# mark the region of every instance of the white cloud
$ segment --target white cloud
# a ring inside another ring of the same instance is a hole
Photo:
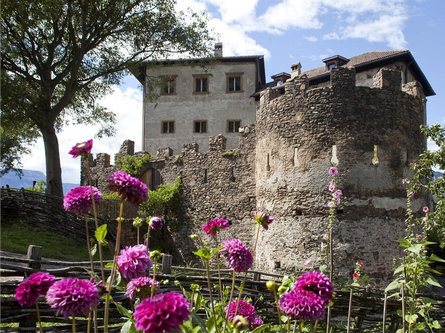
[[[105,96],[102,100],[100,104],[117,113],[117,127],[116,135],[110,138],[94,139],[93,144],[93,153],[105,152],[111,155],[111,159],[113,162],[114,154],[117,153],[124,139],[130,139],[135,141],[135,151],[141,150],[142,125],[142,94],[140,90],[133,88],[127,88],[125,91],[115,88],[112,94]],[[80,158],[73,158],[68,152],[74,144],[93,138],[98,129],[98,125],[68,125],[58,136],[60,157],[61,161],[63,182],[75,183],[79,183],[80,179]],[[32,149],[32,154],[23,157],[23,165],[25,169],[37,170],[46,173],[45,166],[45,155],[43,141],[41,138]]]
[[[332,33],[326,34],[322,36],[322,39],[325,40],[339,40],[341,39],[339,35],[337,33],[333,32]]]
[[[318,40],[318,38],[314,36],[304,36],[306,37],[302,37],[310,42],[317,42]]]

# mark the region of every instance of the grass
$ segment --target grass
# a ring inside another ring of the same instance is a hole
[[[42,257],[66,260],[77,261],[85,261],[89,260],[86,242],[67,237],[63,235],[41,228],[36,228],[20,222],[8,222],[2,221],[1,228],[1,238],[0,249],[4,251],[26,254],[29,245],[37,245],[42,247]],[[96,254],[94,259],[98,261],[98,254]],[[108,253],[105,249],[104,255]],[[108,254],[105,259],[109,259]]]

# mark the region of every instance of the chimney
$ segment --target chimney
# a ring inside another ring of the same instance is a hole
[[[302,67],[300,62],[297,62],[291,65],[291,78],[293,78],[299,76],[301,73],[301,67]]]
[[[214,48],[214,56],[217,57],[223,57],[223,45],[220,41],[219,43],[215,43]]]

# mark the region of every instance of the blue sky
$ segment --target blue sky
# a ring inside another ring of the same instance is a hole
[[[303,71],[323,65],[321,59],[338,54],[347,58],[374,50],[409,49],[437,94],[428,98],[427,107],[427,122],[445,124],[445,0],[241,0],[178,0],[178,10],[190,8],[196,11],[204,11],[208,13],[210,26],[223,44],[224,56],[261,54],[265,56],[266,79],[270,80],[271,75],[281,72],[290,72],[290,65],[297,61],[301,62]],[[114,89],[114,93],[103,98],[102,104],[118,114],[117,134],[114,138],[94,139],[93,153],[104,152],[114,156],[123,140],[128,138],[135,141],[137,150],[141,149],[142,117],[142,93],[137,81],[131,77],[124,80],[124,84]],[[72,159],[67,153],[70,147],[76,143],[93,137],[97,131],[97,126],[72,126],[67,126],[59,136],[63,182],[79,183],[79,173],[80,161]],[[33,148],[33,152],[23,159],[25,169],[44,170],[43,142],[40,140]]]

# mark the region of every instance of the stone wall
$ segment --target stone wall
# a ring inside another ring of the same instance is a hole
[[[351,276],[356,261],[366,262],[367,270],[378,282],[389,278],[392,271],[392,258],[400,255],[397,240],[404,236],[405,202],[406,195],[400,179],[408,176],[409,166],[423,150],[423,138],[418,128],[423,122],[422,100],[401,91],[400,73],[382,69],[375,77],[375,88],[355,86],[354,70],[339,68],[331,72],[331,86],[307,90],[307,81],[305,77],[298,77],[286,83],[284,95],[273,98],[269,97],[270,90],[264,91],[261,97],[262,103],[257,111],[256,178],[257,208],[270,211],[276,220],[260,238],[256,264],[260,269],[289,271],[301,269],[308,258],[315,265],[319,264],[321,238],[327,232],[329,192],[327,188],[330,178],[328,172],[332,159],[338,161],[339,177],[339,186],[343,191],[344,197],[334,229],[335,270],[345,276]],[[378,162],[372,163],[376,144]],[[420,209],[422,203],[415,200],[414,209]]]

